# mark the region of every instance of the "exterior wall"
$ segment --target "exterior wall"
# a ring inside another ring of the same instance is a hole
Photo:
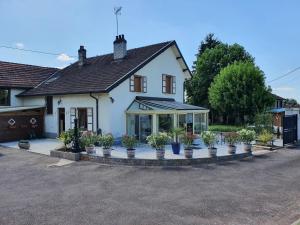
[[[10,105],[15,107],[16,106],[23,106],[23,99],[21,98],[16,97],[16,95],[17,95],[25,91],[24,89],[11,89],[10,93],[11,97],[11,102],[10,102],[11,104]]]
[[[109,132],[111,132],[117,137],[122,136],[126,131],[126,117],[125,112],[127,108],[136,96],[162,97],[167,98],[174,98],[176,101],[183,102],[184,95],[183,84],[186,78],[184,73],[182,72],[182,68],[178,62],[172,48],[169,48],[164,52],[153,60],[148,64],[137,72],[134,74],[148,77],[147,78],[147,93],[138,93],[129,91],[129,85],[130,79],[128,79],[122,83],[108,94],[114,99],[114,104],[109,101],[105,101],[106,104],[104,104],[106,110],[110,112],[107,114],[110,126]],[[162,93],[162,74],[166,74],[176,76],[176,94],[166,94]],[[108,130],[104,129],[102,130],[105,132]]]
[[[95,99],[91,98],[89,95],[85,94],[86,95],[75,95],[57,96],[53,96],[53,114],[49,115],[45,114],[45,132],[46,136],[51,137],[57,137],[59,131],[58,118],[58,108],[65,108],[65,129],[67,130],[71,128],[71,124],[70,109],[73,108],[93,108],[93,131],[96,131],[96,103]],[[45,98],[43,95],[38,97],[28,97],[24,98],[24,105],[28,106],[33,105],[40,105],[45,106]]]

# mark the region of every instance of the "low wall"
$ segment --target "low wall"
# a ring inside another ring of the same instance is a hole
[[[240,160],[248,157],[252,157],[252,153],[243,153],[231,155],[222,156],[218,156],[213,158],[204,158],[182,159],[165,159],[161,160],[153,159],[144,159],[136,158],[132,159],[122,158],[107,158],[100,156],[93,155],[89,155],[85,153],[80,153],[62,152],[55,150],[49,154],[54,157],[63,158],[75,161],[79,160],[90,161],[105,164],[119,165],[140,166],[189,166],[203,164],[223,162],[235,160]]]

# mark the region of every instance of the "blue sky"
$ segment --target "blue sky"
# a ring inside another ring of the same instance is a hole
[[[63,54],[59,56],[45,55],[0,48],[0,60],[46,66],[63,67],[73,62],[76,58],[79,45],[83,44],[87,49],[87,56],[93,56],[111,52],[116,29],[115,18],[113,12],[113,6],[123,6],[122,13],[119,20],[120,33],[124,33],[128,43],[128,48],[132,48],[168,40],[176,40],[188,64],[191,65],[195,57],[199,43],[207,33],[212,32],[221,40],[228,43],[238,43],[242,45],[255,57],[257,65],[265,72],[267,82],[295,68],[300,66],[300,31],[299,27],[300,17],[299,11],[300,7],[300,1],[294,0],[281,1],[277,0],[253,0],[249,1],[237,0],[187,0],[183,1],[171,0],[129,0],[125,1],[119,0],[106,1],[102,0],[0,0],[0,16],[1,26],[0,45],[58,53]],[[285,97],[293,97],[300,101],[300,69],[291,75],[270,84],[274,92]]]

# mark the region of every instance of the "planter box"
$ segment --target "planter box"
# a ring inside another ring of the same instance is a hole
[[[62,151],[57,150],[53,150],[50,152],[50,156],[53,157],[61,158],[73,161],[79,161],[80,159],[80,155],[82,154],[78,153],[77,153]]]

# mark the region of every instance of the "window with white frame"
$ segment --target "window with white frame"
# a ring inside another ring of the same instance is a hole
[[[163,74],[162,77],[162,92],[166,94],[175,94],[176,92],[176,77],[174,76]]]
[[[138,75],[134,75],[130,77],[130,91],[133,92],[139,92],[146,93],[147,91],[147,77]]]
[[[74,123],[74,119],[77,118],[78,120],[78,128],[84,130],[93,131],[93,108],[71,108],[70,111],[70,117],[71,129],[73,129],[75,125]]]

